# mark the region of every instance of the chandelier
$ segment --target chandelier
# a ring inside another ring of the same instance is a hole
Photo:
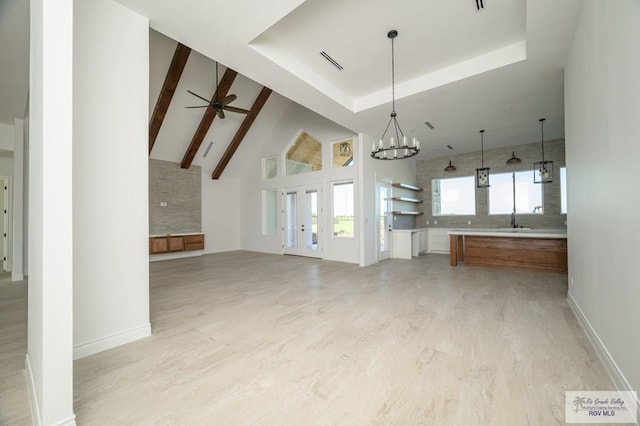
[[[397,120],[397,114],[395,110],[395,75],[394,40],[399,33],[395,30],[388,31],[387,37],[391,40],[392,98],[392,111],[390,115],[390,119],[378,143],[373,143],[371,154],[372,158],[380,160],[391,160],[409,158],[418,154],[420,150],[420,142],[414,137],[410,142],[403,133]],[[384,139],[392,124],[393,128],[391,134],[388,144],[385,143]]]

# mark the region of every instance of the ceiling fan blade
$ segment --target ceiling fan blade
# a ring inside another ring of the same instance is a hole
[[[187,92],[203,100],[208,103],[212,103],[211,102],[210,100],[203,97],[189,90],[187,90]]]
[[[238,113],[245,114],[249,114],[250,111],[245,109],[235,107],[231,106],[225,106],[224,109],[228,111]]]
[[[208,105],[204,106],[188,106],[184,108],[207,108],[210,106]]]
[[[222,109],[217,109],[216,112],[217,114],[220,119],[224,119],[225,117],[225,115]]]
[[[224,106],[225,106],[230,103],[237,99],[237,97],[235,94],[231,94],[223,98],[218,102]]]

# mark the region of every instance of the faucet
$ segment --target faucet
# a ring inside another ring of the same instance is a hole
[[[512,228],[518,228],[518,225],[516,221],[516,216],[515,211],[511,213],[511,222],[510,224]]]

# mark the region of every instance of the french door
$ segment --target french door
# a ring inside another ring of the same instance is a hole
[[[322,188],[318,185],[313,186],[295,187],[285,188],[283,192],[283,211],[284,215],[283,222],[283,254],[321,258],[322,218],[321,200]]]
[[[377,179],[376,184],[376,224],[377,246],[377,261],[388,259],[391,253],[391,220],[390,209],[391,187],[389,183]]]

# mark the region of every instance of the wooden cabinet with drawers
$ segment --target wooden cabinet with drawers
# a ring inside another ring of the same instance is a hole
[[[185,251],[202,250],[204,249],[204,234],[192,234],[188,235],[172,235],[149,237],[149,253],[154,254]]]

